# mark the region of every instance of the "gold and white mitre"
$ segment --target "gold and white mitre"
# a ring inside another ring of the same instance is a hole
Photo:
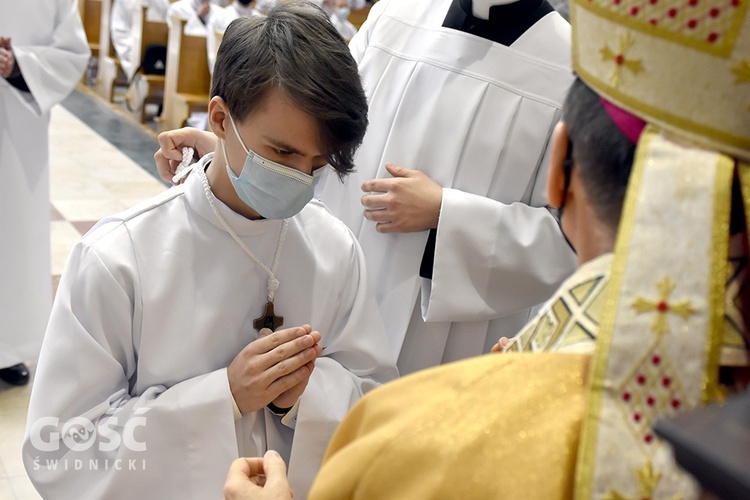
[[[737,268],[728,261],[730,210],[733,176],[738,173],[746,205],[750,194],[750,164],[750,135],[750,0],[571,0],[574,70],[599,95],[650,123],[640,136],[616,244],[614,262],[593,364],[592,381],[579,451],[576,482],[576,498],[693,498],[699,494],[697,485],[675,465],[670,450],[651,432],[653,419],[707,404],[719,398],[718,369],[724,324],[727,283]]]

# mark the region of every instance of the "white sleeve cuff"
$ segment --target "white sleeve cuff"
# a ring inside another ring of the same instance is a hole
[[[233,396],[232,395],[233,412],[234,416],[234,420],[241,420],[242,418],[242,414]]]
[[[234,420],[241,420],[242,418],[242,414],[232,393],[230,388],[229,394],[230,392],[230,398],[232,402]],[[227,381],[228,379],[228,374],[227,376]]]

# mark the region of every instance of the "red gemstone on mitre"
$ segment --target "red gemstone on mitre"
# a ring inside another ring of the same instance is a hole
[[[669,377],[663,377],[662,381],[662,385],[665,387],[668,387],[671,383],[671,378]]]
[[[635,6],[630,9],[630,13],[632,16],[636,16],[637,15],[639,11],[639,7]]]
[[[644,437],[644,441],[648,444],[650,444],[653,440],[653,436],[650,434],[646,434]]]
[[[615,61],[617,65],[621,65],[624,64],[625,60],[624,56],[620,54],[615,57]]]
[[[720,13],[720,9],[718,8],[712,8],[709,12],[711,17],[717,17]]]
[[[656,18],[652,18],[648,21],[649,23],[650,24],[654,26],[657,25],[658,21]]]
[[[633,416],[634,421],[636,422],[640,422],[641,418],[641,415],[638,413],[634,413]]]
[[[669,305],[664,301],[660,301],[657,305],[657,309],[658,311],[663,313],[668,311],[669,309]]]
[[[658,365],[660,363],[661,359],[659,355],[653,355],[652,358],[652,362],[654,365]]]
[[[679,408],[680,404],[680,401],[676,399],[673,399],[671,402],[672,407],[676,409]]]
[[[694,6],[696,6],[698,4],[699,0],[689,0],[689,5]]]
[[[711,43],[715,42],[719,37],[718,33],[714,32],[713,32],[708,35],[707,40]]]
[[[676,8],[670,8],[668,12],[668,16],[673,18],[677,15],[678,11]]]
[[[735,7],[739,6],[741,2],[740,0],[732,0],[731,5]]]
[[[623,400],[627,402],[630,401],[631,397],[631,394],[628,392],[624,392],[622,396]]]
[[[643,375],[638,375],[636,379],[636,381],[639,383],[637,384],[643,385],[646,381],[646,377]]]
[[[687,24],[688,27],[692,29],[696,27],[698,23],[699,22],[695,19],[691,19]]]
[[[654,405],[655,401],[654,397],[652,396],[648,396],[646,400],[647,405],[652,406]]]

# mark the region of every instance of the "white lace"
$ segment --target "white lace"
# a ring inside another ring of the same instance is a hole
[[[275,293],[279,286],[279,282],[276,277],[281,251],[287,231],[288,225],[288,219],[283,220],[281,230],[273,263],[271,269],[257,258],[230,227],[217,208],[214,201],[214,196],[207,179],[204,168],[196,168],[202,182],[207,199],[215,215],[225,229],[252,260],[268,274],[267,290],[268,288],[268,302],[273,302]]]

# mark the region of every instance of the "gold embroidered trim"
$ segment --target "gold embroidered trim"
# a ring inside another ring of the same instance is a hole
[[[709,296],[710,317],[709,322],[709,331],[706,337],[706,351],[707,355],[702,398],[703,405],[714,401],[718,395],[718,376],[720,352],[723,337],[726,295],[726,285],[729,267],[728,262],[729,230],[731,206],[731,192],[734,169],[734,161],[725,155],[718,155],[715,170],[714,191],[713,195],[714,211],[712,234],[711,259],[711,276]]]
[[[619,26],[625,26],[654,37],[664,39],[681,46],[695,49],[705,53],[724,58],[728,57],[733,51],[745,20],[750,2],[742,1],[736,6],[731,7],[737,10],[733,13],[731,25],[721,37],[718,42],[714,43],[681,34],[677,31],[666,29],[651,25],[641,19],[626,15],[622,12],[614,11],[587,0],[572,0],[570,12],[574,11],[573,5],[576,5]],[[571,19],[573,27],[578,25]]]
[[[612,273],[605,303],[600,332],[598,337],[593,361],[589,395],[584,418],[576,470],[575,487],[575,499],[586,500],[592,499],[593,475],[597,445],[597,440],[604,385],[612,340],[612,335],[601,335],[601,332],[609,332],[613,330],[617,314],[617,306],[628,257],[627,253],[634,229],[634,217],[643,179],[644,168],[649,156],[650,147],[657,131],[649,124],[642,134],[637,147],[632,172],[630,177],[615,246],[615,257],[612,267]]]
[[[616,88],[619,84],[619,79],[622,68],[629,69],[635,76],[643,70],[643,66],[640,59],[631,59],[626,57],[627,51],[634,43],[629,31],[620,36],[618,50],[617,52],[613,51],[607,43],[600,51],[603,61],[612,61],[614,66],[610,75],[610,82]]]
[[[746,151],[750,150],[750,137],[729,133],[677,115],[673,114],[650,105],[636,98],[618,90],[611,85],[597,78],[583,68],[578,62],[577,46],[575,43],[573,56],[575,72],[591,87],[601,89],[598,93],[607,95],[607,98],[613,101],[620,106],[627,109],[637,109],[641,113],[650,115],[662,123],[688,131],[713,141],[725,144],[737,149]]]
[[[649,300],[643,297],[637,297],[631,305],[636,311],[639,314],[650,312],[655,312],[656,314],[651,330],[659,336],[670,331],[669,323],[667,317],[668,313],[676,314],[684,319],[696,312],[689,300],[671,303],[669,301],[670,296],[675,287],[674,282],[667,277],[657,282],[656,287],[659,292],[659,299],[656,301]]]

